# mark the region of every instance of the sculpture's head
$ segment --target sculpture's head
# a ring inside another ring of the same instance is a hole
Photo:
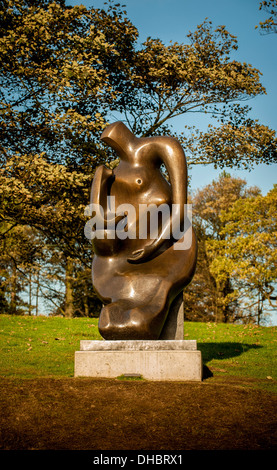
[[[120,120],[108,126],[103,132],[100,139],[113,149],[119,155],[120,159],[129,161],[132,157],[133,149],[136,144],[137,138]]]

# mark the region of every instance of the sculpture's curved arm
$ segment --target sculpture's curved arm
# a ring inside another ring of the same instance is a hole
[[[176,139],[169,137],[152,137],[146,144],[144,151],[147,158],[156,162],[159,166],[163,163],[167,169],[172,189],[172,204],[178,208],[179,213],[173,212],[167,223],[163,226],[161,231],[156,239],[151,244],[147,245],[142,249],[134,252],[128,260],[132,262],[139,262],[153,255],[162,245],[166,238],[165,234],[170,234],[171,238],[175,231],[176,225],[182,230],[186,213],[187,194],[186,190],[187,184],[187,169],[186,158],[182,147]]]
[[[109,180],[113,180],[113,170],[109,169],[102,164],[96,171],[94,177],[91,190],[90,203],[95,205],[102,206],[104,215],[103,222],[103,226],[104,230],[108,228],[108,223],[111,223],[111,218],[107,218],[107,197],[108,193],[107,188],[109,184]],[[116,224],[125,217],[125,214],[115,216],[113,223]]]

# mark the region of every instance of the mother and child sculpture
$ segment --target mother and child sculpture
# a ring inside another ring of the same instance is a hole
[[[92,243],[94,252],[92,264],[92,280],[94,288],[103,305],[99,319],[99,332],[105,340],[156,340],[160,338],[172,303],[183,289],[191,280],[195,271],[197,255],[197,240],[187,214],[187,167],[185,155],[179,142],[170,136],[161,136],[137,138],[120,120],[108,126],[101,135],[101,140],[115,151],[119,158],[119,165],[113,170],[102,165],[96,169],[91,190],[91,208],[101,207],[97,220],[101,222],[102,231],[93,227]],[[154,220],[155,231],[151,229],[151,211],[157,207]],[[161,170],[162,165],[166,168],[168,175],[167,179]]]

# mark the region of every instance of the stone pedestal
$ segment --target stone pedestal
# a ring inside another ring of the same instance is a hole
[[[80,351],[75,351],[75,376],[113,378],[123,375],[140,375],[147,380],[168,381],[202,381],[202,361],[201,352],[197,350],[196,340],[184,340],[184,316],[183,293],[181,292],[172,303],[159,340],[98,341],[84,340],[80,342]]]
[[[123,341],[86,341],[80,341],[80,351],[75,351],[75,377],[115,378],[122,375],[140,375],[147,380],[162,381],[202,381],[202,363],[201,352],[197,350],[197,345],[195,340],[168,340],[146,341],[137,340]]]

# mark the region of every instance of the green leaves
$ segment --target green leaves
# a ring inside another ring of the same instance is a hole
[[[193,198],[193,224],[197,232],[199,250],[198,263],[194,279],[189,287],[189,292],[185,294],[185,298],[193,308],[194,313],[200,312],[200,317],[212,319],[216,321],[255,321],[260,322],[276,305],[273,294],[277,277],[277,267],[276,263],[277,251],[277,185],[266,196],[262,196],[260,190],[256,187],[246,187],[246,181],[233,177],[224,171],[218,179],[197,192]],[[187,316],[193,315],[187,306]]]
[[[225,252],[232,263],[232,269],[236,272],[236,276],[247,283],[247,291],[249,296],[258,291],[268,300],[270,300],[271,286],[276,280],[277,276],[277,267],[276,263],[277,253],[277,185],[265,196],[259,196],[242,200],[238,200],[228,212],[222,214],[222,220],[226,223],[222,232],[226,238]]]

